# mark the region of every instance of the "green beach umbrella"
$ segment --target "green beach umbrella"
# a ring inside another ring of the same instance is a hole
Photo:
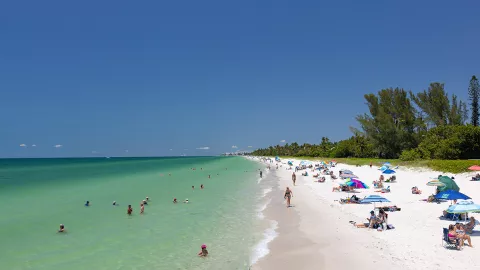
[[[442,176],[437,180],[439,181],[446,185],[437,187],[437,190],[440,192],[448,190],[453,190],[458,191],[460,190],[458,186],[455,181],[451,178],[446,176]]]

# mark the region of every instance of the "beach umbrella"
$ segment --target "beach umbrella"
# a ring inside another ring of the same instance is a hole
[[[437,180],[434,180],[430,181],[425,185],[429,186],[444,187],[445,185],[445,184]]]
[[[397,173],[393,170],[391,169],[387,169],[382,172],[384,174],[392,174]]]
[[[377,195],[370,195],[368,196],[362,200],[362,203],[367,203],[384,202],[390,202],[389,200],[381,196]]]
[[[361,203],[374,203],[374,210],[375,208],[375,203],[380,202],[390,202],[389,200],[381,196],[377,195],[372,195],[368,196],[362,200],[361,199]]]
[[[441,192],[436,195],[435,196],[436,199],[451,200],[466,200],[471,199],[471,198],[464,194],[454,190],[447,190],[442,192]]]
[[[354,178],[358,177],[358,176],[351,174],[341,174],[340,177],[345,179],[346,178]]]
[[[369,188],[368,185],[367,185],[361,181],[357,179],[349,179],[351,180],[345,183],[345,184],[349,186],[353,187],[357,189],[367,189]]]
[[[446,211],[449,213],[454,213],[456,214],[472,212],[480,212],[480,205],[476,204],[475,204],[471,201],[460,201],[456,204],[450,205]]]
[[[478,165],[474,165],[470,167],[467,169],[474,171],[480,171],[480,166]]]
[[[385,166],[385,165],[381,167],[377,170],[379,170],[383,171],[389,169],[389,166]]]
[[[442,176],[437,180],[445,184],[445,186],[438,186],[437,189],[440,192],[448,190],[452,190],[459,191],[459,188],[455,181],[451,178],[446,176]]]

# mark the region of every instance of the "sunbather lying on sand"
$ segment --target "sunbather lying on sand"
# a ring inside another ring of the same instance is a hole
[[[353,191],[353,187],[345,186],[346,185],[341,185],[337,187],[333,187],[332,192],[337,191]]]
[[[414,186],[416,187],[412,187],[412,194],[420,194],[423,192],[417,188],[419,187]]]
[[[323,183],[324,181],[325,183],[325,177],[322,177],[318,179],[317,182]]]

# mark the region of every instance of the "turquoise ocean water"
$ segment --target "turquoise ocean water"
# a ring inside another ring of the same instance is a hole
[[[183,157],[179,158],[130,158],[40,159],[0,159],[0,200],[2,207],[0,218],[0,269],[226,269],[248,269],[253,246],[263,235],[255,231],[259,199],[263,191],[258,188],[258,163],[237,157]],[[205,259],[196,256],[202,244],[207,244],[210,256]],[[148,195],[150,200],[143,215],[139,214],[140,203]],[[67,233],[56,233],[60,223],[66,224]],[[172,203],[174,196],[181,202],[188,197],[190,204]],[[132,217],[126,214],[128,204],[133,205],[134,211]],[[85,200],[90,200],[91,206],[84,207]],[[120,206],[111,205],[114,199]],[[200,190],[201,183],[206,187]]]

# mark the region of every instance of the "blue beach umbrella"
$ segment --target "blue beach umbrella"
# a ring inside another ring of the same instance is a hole
[[[375,203],[378,202],[390,202],[389,200],[381,196],[377,195],[371,195],[361,200],[361,203],[374,203],[374,209],[375,207]]]
[[[391,169],[387,169],[382,172],[384,174],[392,174],[397,173],[393,170]]]
[[[463,213],[474,212],[480,212],[480,205],[476,204],[475,204],[471,201],[461,201],[456,204],[452,205],[450,205],[446,211],[449,213],[459,214]]]
[[[377,195],[372,195],[368,196],[362,200],[362,203],[366,203],[383,202],[390,202],[389,200],[381,196]]]
[[[389,166],[385,166],[385,165],[381,167],[377,170],[379,170],[383,171],[389,169]]]
[[[454,190],[448,190],[440,192],[436,195],[435,196],[436,199],[451,200],[466,200],[471,199],[470,197],[464,194]]]

